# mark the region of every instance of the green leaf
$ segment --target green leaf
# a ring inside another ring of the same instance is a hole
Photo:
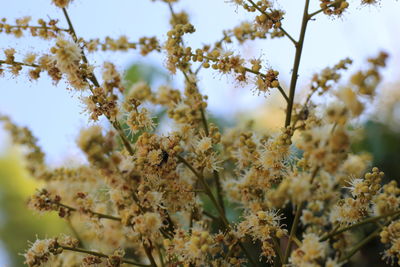
[[[169,81],[169,76],[163,71],[159,68],[153,65],[141,63],[133,63],[127,70],[124,75],[125,87],[128,88],[134,84],[140,81],[144,81],[148,83],[150,85],[156,81],[158,80],[162,80]]]

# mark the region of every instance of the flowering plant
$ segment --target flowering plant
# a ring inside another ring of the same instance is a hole
[[[186,45],[184,35],[195,34],[195,26],[190,24],[188,13],[174,11],[175,0],[162,0],[171,11],[170,30],[163,41],[153,37],[144,37],[133,43],[127,37],[86,40],[77,36],[67,9],[72,0],[51,0],[63,12],[68,28],[59,27],[59,20],[31,22],[29,17],[18,19],[14,25],[2,19],[0,32],[18,37],[27,34],[48,40],[52,45],[49,53],[40,55],[29,53],[21,61],[15,49],[6,49],[0,64],[0,72],[10,71],[15,77],[26,70],[31,80],[36,80],[45,72],[56,83],[64,79],[72,89],[78,91],[92,122],[97,122],[103,115],[113,128],[107,130],[95,123],[80,133],[77,143],[86,156],[89,163],[71,167],[51,168],[45,164],[45,156],[32,133],[26,128],[17,126],[6,116],[1,117],[14,142],[25,147],[26,166],[32,176],[44,182],[45,186],[29,199],[29,207],[40,212],[56,211],[60,217],[68,220],[76,235],[36,240],[25,253],[25,262],[29,267],[47,265],[54,266],[263,266],[267,264],[278,266],[342,266],[371,239],[378,237],[387,248],[382,255],[384,260],[396,262],[400,259],[400,190],[395,180],[383,185],[384,173],[376,167],[370,168],[371,156],[365,153],[357,154],[350,149],[358,134],[352,123],[374,99],[388,55],[382,52],[368,60],[368,66],[353,74],[344,85],[339,85],[339,80],[353,60],[347,58],[313,76],[308,94],[304,101],[295,101],[296,86],[307,24],[318,15],[341,16],[350,4],[345,0],[320,0],[320,10],[309,11],[310,0],[306,0],[298,40],[285,30],[283,20],[285,13],[268,0],[229,0],[254,15],[253,19],[223,33],[223,37],[215,43],[196,48]],[[198,71],[210,68],[214,71],[233,76],[239,84],[254,83],[255,93],[264,95],[273,90],[279,92],[287,105],[282,129],[271,135],[240,126],[222,131],[207,118],[207,98],[198,86]],[[113,62],[104,62],[100,75],[85,55],[99,50],[118,51],[138,50],[143,56],[155,52],[166,53],[166,68],[173,74],[180,72],[186,81],[181,91],[165,84],[156,89],[144,82],[139,82],[128,88]],[[242,44],[250,39],[285,38],[295,46],[295,56],[288,90],[281,85],[278,71],[268,67],[261,59],[246,59],[240,55],[223,49],[223,44]],[[162,106],[171,120],[171,132],[159,134],[150,108],[155,106]],[[229,221],[227,203],[235,203],[243,214],[237,222]],[[375,224],[375,230],[357,241],[353,230],[367,224]],[[313,103],[314,95],[324,95],[334,99],[323,109]],[[362,5],[376,4],[376,0],[361,0]]]

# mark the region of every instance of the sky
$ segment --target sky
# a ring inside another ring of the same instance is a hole
[[[397,17],[400,12],[400,3],[394,0],[385,0],[385,3],[375,6],[361,7],[358,1],[351,1],[349,11],[340,18],[331,18],[321,14],[309,24],[300,68],[299,87],[306,86],[312,74],[347,57],[352,57],[355,67],[362,65],[367,57],[375,55],[380,50],[388,51],[392,55],[387,77],[395,77],[398,72],[399,53],[397,47],[399,35],[400,21]],[[66,90],[66,84],[61,82],[55,87],[45,75],[37,81],[29,82],[27,78],[14,78],[7,74],[1,81],[0,113],[11,116],[13,120],[19,124],[28,126],[40,140],[40,144],[48,156],[48,161],[55,164],[62,162],[67,154],[73,157],[78,152],[74,141],[78,130],[88,124],[88,120],[78,99],[79,93]],[[147,0],[75,0],[68,10],[78,35],[88,39],[98,37],[127,35],[132,40],[136,40],[143,36],[155,36],[165,41],[165,34],[168,30],[169,11],[166,5],[159,1],[154,2]],[[205,43],[210,43],[221,38],[223,29],[230,29],[251,17],[241,9],[223,0],[184,0],[175,7],[176,12],[183,9],[188,12],[197,32],[184,38],[188,45],[199,47]],[[209,95],[209,111],[224,117],[231,117],[238,112],[244,112],[265,103],[265,97],[254,96],[250,88],[241,88],[228,76],[223,76],[209,70],[203,70],[200,76],[200,86],[203,92]],[[247,42],[242,48],[235,45],[224,47],[250,58],[259,58],[266,59],[268,65],[279,71],[281,82],[286,85],[290,77],[294,52],[291,42],[287,38]],[[60,18],[60,25],[66,25],[61,11],[49,4],[50,0],[16,0],[6,2],[2,16],[7,16],[11,20],[31,14],[33,20],[40,18]],[[100,53],[89,56],[91,63],[98,67],[106,60],[115,62],[121,71],[134,62],[149,62],[162,68],[165,61],[164,55],[155,53],[143,59],[135,50],[127,53]],[[21,55],[33,51],[42,52],[50,46],[44,41],[26,37],[18,39],[2,34],[0,38],[0,49],[15,47]],[[296,37],[299,32],[303,1],[282,0],[275,3],[287,12],[283,24],[286,30]],[[318,9],[318,1],[313,0],[310,7],[311,11]],[[178,86],[182,84],[182,79],[178,74],[173,81]],[[1,141],[6,139],[4,132],[0,132]]]
[[[361,67],[367,57],[373,56],[382,50],[387,51],[391,56],[385,76],[386,81],[395,81],[399,75],[400,50],[398,49],[400,41],[400,2],[393,0],[383,0],[379,5],[364,7],[360,5],[360,1],[349,0],[350,9],[341,18],[331,18],[321,14],[313,21],[309,23],[300,68],[299,87],[305,87],[314,73],[347,57],[354,59],[354,68]],[[55,86],[45,74],[36,82],[29,82],[27,78],[16,78],[6,75],[0,78],[0,114],[9,115],[17,124],[28,126],[39,139],[39,143],[47,155],[47,161],[52,165],[59,165],[67,158],[82,157],[75,144],[77,132],[88,124],[88,120],[78,99],[79,93],[66,90],[66,84],[62,82]],[[142,36],[156,36],[162,40],[166,40],[166,33],[169,29],[169,12],[167,6],[160,1],[140,0],[75,0],[68,10],[78,35],[86,39],[109,36],[116,38],[122,35],[127,35],[131,41],[137,40]],[[233,4],[223,0],[182,0],[175,7],[176,11],[185,10],[189,13],[192,23],[196,29],[196,33],[185,37],[186,43],[195,48],[222,38],[222,30],[230,29],[251,18],[247,13]],[[240,87],[230,78],[208,70],[200,72],[200,89],[209,96],[209,111],[223,117],[232,118],[238,113],[245,113],[265,104],[268,99],[278,100],[277,95],[255,96],[251,91],[251,87]],[[292,43],[287,38],[246,42],[242,48],[232,45],[223,48],[242,54],[247,58],[264,58],[269,66],[280,71],[280,81],[285,85],[289,81],[293,62],[294,50]],[[2,3],[0,17],[7,17],[10,21],[30,14],[35,22],[39,18],[52,18],[60,20],[60,25],[66,25],[62,12],[50,4],[50,0],[15,0]],[[95,55],[89,55],[89,61],[96,66],[101,66],[104,60],[115,62],[121,71],[134,62],[147,62],[163,68],[166,55],[153,53],[148,57],[142,58],[136,50],[127,53],[99,53]],[[275,5],[285,10],[284,28],[297,39],[299,32],[304,1],[296,0],[276,0]],[[45,51],[50,47],[46,42],[29,37],[17,39],[0,33],[0,50],[13,47],[22,55],[32,51],[41,52]],[[7,150],[7,135],[0,129],[0,152]],[[178,75],[172,78],[174,83],[178,88],[182,83],[182,77]],[[311,0],[310,12],[319,9],[317,0]],[[0,267],[5,258],[0,255]]]

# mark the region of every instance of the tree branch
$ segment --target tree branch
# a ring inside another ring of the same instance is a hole
[[[309,21],[308,10],[310,0],[306,0],[304,9],[302,22],[299,39],[298,43],[296,45],[296,50],[291,79],[289,93],[289,99],[286,112],[285,127],[289,126],[290,125],[293,106],[293,101],[294,103],[296,85],[298,77],[298,73],[299,69],[303,46],[308,22]]]
[[[92,251],[81,248],[64,246],[59,246],[65,250],[67,250],[82,253],[87,254],[98,257],[103,258],[110,258],[110,255],[109,255],[99,252]],[[142,264],[129,259],[123,258],[121,259],[124,263],[136,266],[147,267],[151,266],[152,265]]]

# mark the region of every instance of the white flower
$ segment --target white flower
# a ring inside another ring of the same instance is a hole
[[[35,267],[42,266],[43,263],[48,262],[52,254],[56,254],[56,250],[57,242],[55,239],[47,239],[41,240],[37,239],[31,246],[24,255],[25,259],[25,264],[26,264],[30,267]]]
[[[78,70],[79,66],[79,62],[81,58],[81,50],[79,46],[74,42],[69,41],[65,39],[60,35],[57,39],[56,44],[57,48],[55,56],[56,56],[56,65],[59,70],[64,73],[70,74],[74,73]]]
[[[326,242],[320,242],[319,237],[313,233],[309,233],[304,235],[302,243],[299,248],[293,251],[291,255],[290,262],[297,266],[312,266],[310,264],[319,259],[323,259],[326,255],[327,249],[328,247]]]
[[[349,182],[350,187],[344,187],[350,190],[353,197],[354,197],[358,196],[368,191],[368,186],[365,184],[363,179],[359,178],[352,178]]]
[[[134,134],[141,130],[152,130],[156,127],[150,113],[146,108],[142,108],[139,112],[135,110],[132,111],[128,116],[127,120],[127,124],[130,128],[130,131]]]
[[[158,233],[158,231],[162,225],[162,221],[159,214],[151,212],[147,212],[142,215],[140,215],[134,218],[134,229],[135,231],[144,235],[148,235],[156,233]]]
[[[299,204],[304,201],[308,199],[311,195],[311,177],[309,174],[305,173],[301,173],[300,175],[297,175],[290,179],[289,188],[289,193],[292,199],[292,200],[295,204]]]
[[[328,259],[325,264],[325,267],[340,267],[345,263],[342,263],[338,262],[338,259],[334,259],[328,258]]]
[[[196,150],[201,153],[205,153],[207,151],[211,148],[212,148],[212,139],[209,137],[202,137],[201,139],[196,142]]]

